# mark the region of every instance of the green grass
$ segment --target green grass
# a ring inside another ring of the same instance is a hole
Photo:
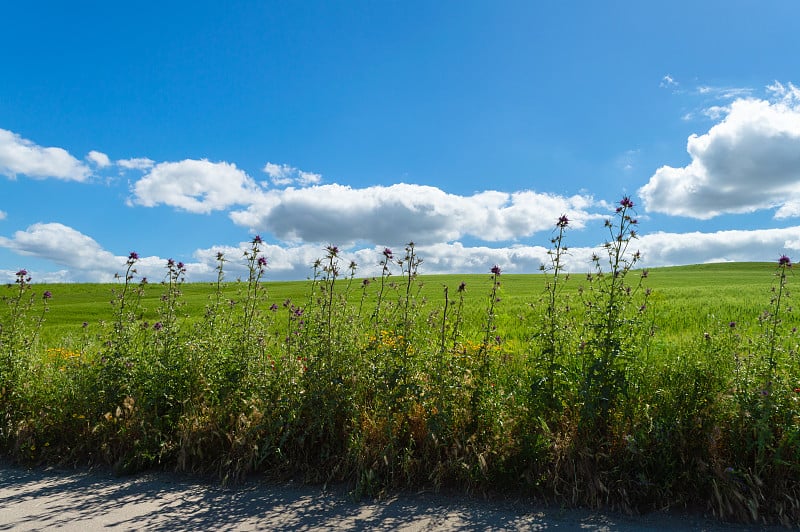
[[[670,342],[681,342],[718,329],[732,321],[745,328],[756,326],[758,317],[769,302],[768,293],[774,282],[775,265],[770,263],[721,263],[651,269],[646,284],[654,292],[651,301],[661,338]],[[83,336],[82,323],[89,322],[91,331],[102,321],[112,321],[113,309],[110,302],[119,285],[109,284],[36,284],[34,290],[40,293],[50,289],[54,297],[49,302],[50,308],[41,334],[45,344],[55,346]],[[502,275],[501,298],[498,309],[511,337],[523,339],[525,327],[519,318],[529,314],[530,305],[541,305],[547,276],[539,274]],[[491,284],[490,275],[437,275],[418,277],[422,287],[420,294],[432,309],[442,306],[444,301],[443,286],[449,286],[451,299],[459,283],[466,282],[466,299],[473,322],[480,319]],[[186,283],[181,286],[183,306],[179,312],[190,321],[201,317],[215,290],[215,283]],[[279,304],[288,299],[302,306],[307,302],[311,281],[281,282],[266,281],[264,285],[268,296],[262,305]],[[163,285],[157,283],[147,285],[142,302],[142,318],[151,322],[156,321]],[[585,274],[572,274],[566,285],[565,294],[577,308],[580,303],[577,288],[586,285]],[[224,296],[234,299],[241,298],[242,285],[234,282],[225,284]],[[356,301],[360,298],[359,279],[355,279],[351,293],[351,300]],[[374,301],[375,285],[369,287],[370,302]]]

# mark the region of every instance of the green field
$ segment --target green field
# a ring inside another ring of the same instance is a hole
[[[682,342],[723,327],[733,320],[743,327],[752,327],[758,324],[757,318],[769,304],[770,289],[775,283],[775,265],[771,263],[720,263],[711,264],[650,269],[645,285],[653,290],[650,306],[654,312],[660,339],[671,342]],[[110,321],[114,312],[110,302],[119,285],[99,284],[36,284],[34,290],[40,293],[49,289],[53,294],[42,333],[46,345],[57,346],[83,336],[83,323],[88,322],[92,330],[102,321]],[[541,306],[547,275],[529,274],[502,275],[501,300],[498,310],[509,337],[525,338],[524,317],[530,313],[530,305]],[[420,275],[421,293],[432,311],[443,305],[445,285],[454,293],[460,282],[466,282],[466,297],[473,319],[481,313],[492,282],[489,275]],[[287,299],[302,305],[309,299],[310,281],[284,282],[265,281],[264,286],[267,296],[261,305],[280,304]],[[215,283],[188,283],[181,286],[183,306],[181,312],[189,322],[201,316],[212,297]],[[142,301],[142,317],[151,322],[156,321],[159,301],[164,291],[162,284],[155,283],[147,285]],[[585,274],[573,274],[565,284],[565,295],[578,303],[577,288],[586,285]],[[225,285],[224,296],[234,299],[241,295],[242,285],[234,282]],[[361,297],[360,278],[352,282],[350,298],[355,302]],[[368,294],[373,300],[375,287],[371,285]],[[796,318],[790,315],[785,319],[795,322]]]
[[[800,357],[791,294],[796,281],[788,263],[715,264],[638,270],[624,266],[617,273],[417,276],[409,258],[399,274],[369,280],[341,278],[333,252],[315,282],[271,282],[252,256],[249,280],[229,283],[183,283],[176,269],[160,284],[90,284],[32,285],[21,281],[4,288],[0,320],[0,453],[22,463],[104,464],[122,473],[155,467],[210,474],[229,481],[256,474],[314,482],[347,481],[356,495],[380,495],[392,490],[450,487],[467,491],[514,491],[571,504],[612,507],[630,512],[698,505],[724,519],[800,524]]]

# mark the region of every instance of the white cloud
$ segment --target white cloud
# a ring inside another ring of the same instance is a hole
[[[0,211],[0,220],[4,220],[6,218],[7,214],[6,212],[2,211]]]
[[[0,247],[5,247],[22,256],[30,256],[45,259],[76,272],[76,275],[69,280],[95,280],[101,282],[107,282],[113,279],[113,274],[120,269],[120,260],[109,252],[104,250],[96,241],[70,227],[57,223],[38,223],[30,226],[24,231],[16,231],[12,238],[0,237]]]
[[[800,262],[800,253],[800,226],[786,228],[746,231],[738,230],[709,233],[656,233],[645,235],[632,243],[631,250],[641,250],[643,257],[640,266],[647,267],[726,261],[776,261],[783,253]],[[61,268],[53,272],[31,272],[35,282],[113,282],[115,274],[124,274],[127,256],[116,255],[104,249],[92,238],[64,225],[56,223],[39,223],[16,233],[10,238],[0,237],[0,245],[23,257],[34,257],[52,262]],[[495,263],[506,273],[537,273],[542,264],[549,264],[547,248],[540,246],[516,245],[496,247],[482,246],[469,246],[457,242],[417,245],[418,256],[423,259],[420,274],[461,273],[487,273]],[[280,246],[264,243],[261,252],[269,260],[265,279],[304,279],[312,276],[312,263],[324,255],[323,245],[306,244],[291,246]],[[225,256],[225,278],[230,281],[248,276],[242,253],[251,246],[249,242],[242,242],[235,246],[216,246],[195,251],[191,261],[186,261],[187,280],[196,282],[216,279],[216,255],[221,251]],[[353,259],[358,265],[357,277],[379,276],[383,246],[342,248],[341,256],[343,268]],[[582,273],[591,270],[590,256],[594,253],[603,254],[599,247],[570,247],[564,261],[566,271]],[[152,282],[164,278],[166,259],[155,256],[142,256],[136,265],[138,279],[146,275]],[[15,271],[0,269],[0,281],[11,282]],[[393,248],[397,257],[403,254],[403,245]],[[399,270],[393,270],[393,275],[400,275]]]
[[[587,211],[596,204],[591,197],[578,195],[565,197],[526,191],[511,193],[486,191],[467,196],[449,194],[435,187],[407,184],[376,186],[358,189],[336,184],[331,184],[299,189],[271,190],[254,197],[254,202],[245,210],[231,212],[230,217],[234,222],[257,231],[268,231],[284,241],[329,242],[346,243],[360,241],[390,245],[412,240],[427,244],[455,240],[468,235],[488,241],[511,240],[529,236],[536,232],[551,229],[561,214],[567,214],[576,228],[584,227],[585,221],[605,216]]]
[[[111,163],[109,157],[104,153],[97,151],[93,150],[87,155],[87,159],[94,163],[98,168],[104,168],[110,166]]]
[[[267,162],[262,170],[270,177],[271,182],[276,186],[287,186],[295,184],[302,186],[307,186],[319,184],[322,178],[321,174],[303,171],[285,164],[280,165],[275,163]]]
[[[659,85],[660,87],[664,88],[673,87],[677,87],[679,84],[671,75],[667,74],[662,79]]]
[[[212,211],[224,209],[237,204],[250,204],[254,196],[260,193],[260,188],[246,173],[237,168],[235,164],[223,162],[215,163],[203,159],[160,163],[152,168],[150,172],[135,183],[132,188],[133,196],[133,203],[148,207],[164,204],[195,213],[208,213]]]
[[[800,193],[800,107],[793,85],[788,86],[777,101],[753,99],[737,99],[731,103],[723,120],[704,134],[690,136],[686,146],[692,162],[681,168],[662,166],[638,192],[648,210],[670,214],[706,219],[725,213],[744,213],[766,208],[779,207],[778,216],[783,217],[796,214]]]
[[[125,159],[117,160],[116,164],[126,169],[146,170],[152,168],[156,162],[148,158],[132,158],[130,159]]]
[[[34,179],[53,178],[66,180],[85,181],[91,174],[90,169],[83,163],[71,155],[64,149],[56,147],[42,147],[8,130],[0,129],[0,173],[12,179],[21,174]]]
[[[800,225],[788,228],[756,230],[729,230],[710,233],[693,232],[689,233],[654,233],[643,236],[636,242],[644,257],[643,263],[649,267],[713,262],[744,261],[766,262],[777,261],[781,254],[800,251]]]

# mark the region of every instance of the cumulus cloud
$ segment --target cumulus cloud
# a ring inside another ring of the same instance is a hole
[[[111,162],[108,156],[104,153],[97,151],[93,150],[87,155],[87,159],[93,163],[99,168],[104,168],[110,166]]]
[[[800,225],[787,228],[755,230],[729,230],[706,233],[697,232],[685,233],[652,233],[641,237],[636,243],[644,256],[644,264],[650,267],[713,262],[734,262],[745,261],[762,262],[777,261],[781,254],[800,251]]]
[[[262,170],[269,176],[272,183],[277,186],[286,186],[296,184],[302,186],[307,186],[319,184],[322,178],[321,174],[303,171],[285,164],[280,165],[278,164],[267,162]]]
[[[715,108],[714,112],[725,113],[724,118],[703,135],[691,135],[686,146],[692,161],[685,167],[662,166],[638,192],[647,210],[701,219],[708,219],[724,213],[745,213],[767,208],[779,207],[778,217],[797,216],[800,199],[800,92],[792,84],[787,87],[778,84],[769,87],[774,97],[770,100],[738,98],[725,108]]]
[[[724,261],[775,261],[783,254],[800,254],[800,226],[779,229],[718,231],[710,233],[654,233],[643,236],[631,244],[630,251],[640,250],[644,256],[640,266],[649,267]],[[68,226],[56,223],[39,223],[17,232],[9,238],[0,237],[0,245],[23,257],[34,257],[54,263],[61,268],[54,272],[31,272],[36,282],[73,282],[77,281],[112,282],[116,274],[123,274],[127,257],[113,254],[93,239]],[[496,263],[507,273],[537,273],[543,264],[550,264],[546,248],[541,246],[517,245],[494,247],[480,245],[470,246],[458,241],[417,246],[416,252],[423,262],[419,270],[421,274],[465,273],[486,273]],[[282,280],[306,279],[312,275],[312,263],[324,255],[323,246],[310,244],[283,246],[266,243],[262,246],[262,253],[268,260],[267,279]],[[248,241],[232,246],[216,246],[196,250],[186,264],[188,281],[198,282],[216,279],[217,253],[225,255],[225,277],[230,281],[248,276],[243,253],[251,246]],[[378,276],[381,270],[382,246],[342,248],[342,264],[346,265],[352,260],[358,264],[357,275],[361,277]],[[581,273],[591,270],[592,253],[604,254],[600,245],[593,247],[571,247],[564,259],[565,271]],[[143,255],[136,266],[138,277],[144,276],[156,281],[164,277],[166,258]],[[14,270],[0,270],[0,280],[13,281]],[[396,255],[403,254],[402,245],[395,248]]]
[[[1,220],[5,219],[7,215],[6,212],[0,210],[0,220]]]
[[[376,186],[358,189],[336,184],[323,185],[299,189],[270,190],[254,197],[252,205],[246,209],[230,213],[232,221],[256,231],[268,231],[284,241],[324,242],[328,241],[345,242],[367,241],[377,244],[390,244],[410,240],[426,244],[453,240],[469,235],[488,241],[511,240],[528,236],[538,231],[549,230],[561,214],[568,214],[576,228],[582,227],[587,220],[603,216],[588,212],[597,203],[589,196],[576,195],[569,197],[525,191],[512,193],[486,191],[467,196],[449,194],[436,187],[400,183],[390,186]]]
[[[24,257],[29,256],[48,260],[79,274],[71,280],[93,280],[107,282],[113,279],[113,275],[125,261],[118,258],[101,247],[96,241],[74,229],[59,223],[38,223],[32,225],[23,231],[16,231],[12,238],[0,237],[0,247],[4,247]]]
[[[12,132],[4,129],[0,129],[0,173],[12,179],[19,175],[23,175],[36,179],[52,178],[77,181],[86,181],[91,174],[90,169],[83,163],[71,155],[64,149],[56,147],[43,147]]]
[[[206,213],[227,208],[233,205],[251,203],[253,196],[259,194],[261,189],[245,172],[237,168],[235,164],[224,162],[214,163],[205,159],[199,160],[187,160],[177,162],[166,162],[157,164],[143,177],[132,186],[133,203],[148,207],[164,204],[195,213]]]

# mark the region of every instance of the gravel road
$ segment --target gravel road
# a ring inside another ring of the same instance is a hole
[[[87,532],[102,529],[129,530],[400,530],[411,531],[459,530],[547,530],[632,531],[681,530],[726,531],[759,530],[751,526],[728,525],[698,516],[657,514],[635,517],[606,513],[538,506],[530,502],[498,502],[428,493],[398,495],[387,499],[354,501],[342,490],[284,484],[271,484],[253,481],[229,488],[178,475],[155,473],[119,478],[106,471],[44,469],[25,469],[0,463],[0,530],[54,530]],[[762,528],[766,530],[785,530],[778,528]]]

